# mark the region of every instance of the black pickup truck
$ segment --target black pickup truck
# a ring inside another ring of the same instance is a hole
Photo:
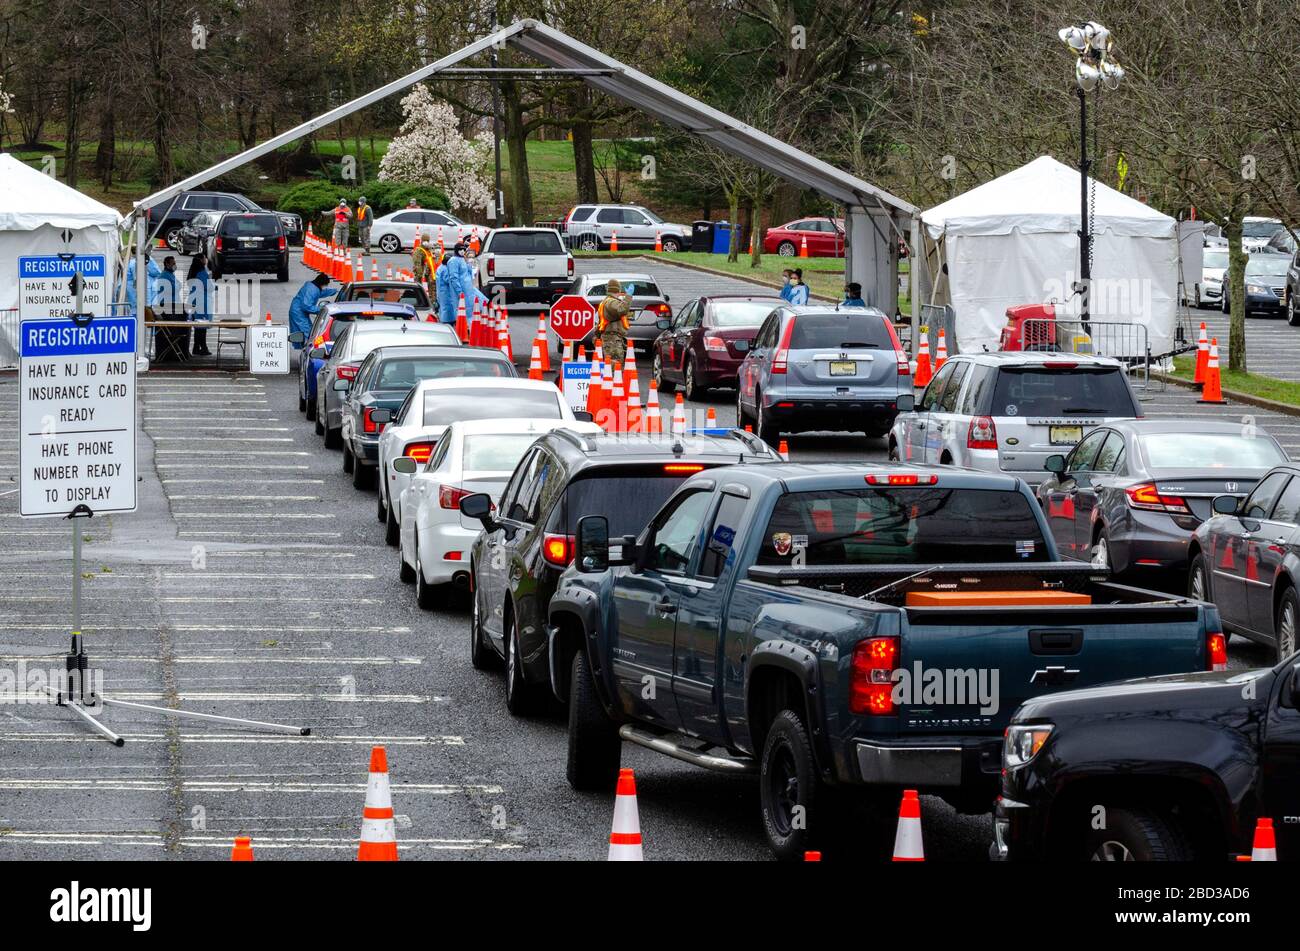
[[[1279,859],[1300,859],[1300,655],[1294,655],[1273,668],[1157,677],[1034,699],[1017,711],[1004,739],[1004,776],[995,812],[993,858],[1007,860],[1063,860],[1146,861],[1224,860],[1250,851],[1257,818],[1273,819]]]
[[[576,789],[612,788],[624,739],[708,769],[759,773],[762,814],[769,843],[779,857],[796,858],[843,827],[843,805],[892,803],[903,786],[940,795],[963,812],[988,813],[997,790],[1002,733],[1014,708],[1032,697],[1060,689],[1155,673],[1206,670],[1227,662],[1214,606],[1114,584],[1098,568],[1059,560],[1040,509],[1024,483],[1014,477],[937,467],[778,464],[729,466],[692,476],[665,504],[640,536],[610,540],[605,519],[592,515],[578,521],[575,563],[563,575],[549,607],[552,689],[569,708],[568,780]]]

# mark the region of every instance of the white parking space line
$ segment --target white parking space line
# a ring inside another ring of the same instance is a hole
[[[366,694],[360,691],[351,696],[338,693],[283,692],[194,691],[182,690],[170,696],[157,691],[142,690],[138,691],[117,689],[113,691],[113,698],[144,703],[159,703],[174,698],[180,702],[235,701],[255,703],[292,703],[315,702],[352,704],[357,703],[396,703],[417,705],[449,702],[449,697],[435,695],[399,694]],[[36,703],[40,698],[35,695],[30,695],[34,706],[49,704]]]
[[[295,441],[290,437],[244,437],[188,436],[164,436],[156,435],[152,437],[155,442],[164,442],[181,441],[195,444],[232,442],[241,443],[291,443]]]
[[[217,513],[173,513],[174,518],[238,519],[245,519],[252,518],[269,520],[274,519],[333,519],[337,517],[335,513],[282,513],[250,512],[219,512]]]
[[[166,845],[162,833],[138,832],[51,832],[12,829],[6,831],[6,839],[29,847],[108,846],[126,846],[162,848]],[[255,835],[257,849],[293,849],[356,852],[357,846],[356,838],[299,837],[268,834],[258,828],[242,829]],[[423,847],[436,851],[513,850],[523,848],[518,844],[486,839],[414,838],[403,836],[397,846],[399,853],[410,853]],[[229,835],[207,837],[183,836],[179,843],[183,848],[229,850],[232,842]]]
[[[270,538],[288,538],[292,539],[315,538],[342,538],[342,532],[312,532],[308,531],[294,532],[256,532],[252,529],[237,531],[199,531],[180,529],[177,537],[190,538],[248,538],[254,540],[264,540]]]
[[[306,736],[204,733],[182,733],[177,736],[182,742],[212,745],[221,744],[244,745],[298,745],[355,746],[368,749],[377,744],[388,746],[465,746],[465,739],[459,735],[397,736]],[[102,744],[102,738],[90,733],[0,732],[0,741],[29,742],[89,743]],[[122,736],[130,743],[145,743],[158,744],[172,742],[171,734],[160,733],[136,733],[122,732]]]
[[[258,450],[247,450],[225,449],[212,451],[202,450],[183,450],[161,449],[156,451],[156,455],[215,455],[223,457],[232,455],[279,456],[295,456],[300,457],[311,456],[310,452],[302,451]]]
[[[308,501],[318,502],[323,500],[320,496],[302,495],[256,495],[252,494],[240,495],[199,495],[177,494],[168,496],[173,501],[211,500],[236,501]]]
[[[177,664],[204,665],[222,665],[252,663],[273,665],[278,664],[338,665],[361,666],[423,666],[423,659],[419,657],[403,656],[353,656],[281,655],[251,656],[232,652],[229,656],[215,655],[193,655],[178,653],[174,659]],[[102,652],[98,656],[99,662],[153,664],[171,663],[171,660],[141,655],[125,655]],[[8,663],[29,662],[34,658],[26,655],[0,656],[0,660]],[[50,659],[56,659],[65,655],[46,655]]]
[[[275,471],[288,470],[307,470],[310,466],[293,464],[285,465],[252,464],[244,465],[222,464],[186,463],[177,463],[160,462],[155,465],[160,469],[201,469],[206,471],[213,470],[239,470],[243,472]]]
[[[301,478],[299,479],[259,479],[247,480],[259,485],[321,485],[326,481],[322,479],[313,479]],[[160,480],[164,485],[173,484],[212,484],[229,486],[231,480],[225,479],[183,479],[165,478]]]
[[[327,793],[334,792],[365,795],[366,783],[282,781],[255,781],[236,778],[228,780],[184,780],[186,790],[196,792],[266,794],[289,793]],[[35,790],[91,791],[98,790],[160,792],[170,790],[170,782],[165,780],[120,778],[102,779],[73,777],[42,779],[0,778],[0,788],[13,791]],[[401,783],[400,788],[402,795],[499,795],[504,789],[496,785],[413,783]]]

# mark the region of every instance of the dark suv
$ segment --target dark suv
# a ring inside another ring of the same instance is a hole
[[[497,510],[487,494],[469,495],[461,501],[461,513],[480,520],[485,527],[471,549],[471,662],[478,670],[496,666],[503,657],[507,671],[506,705],[513,715],[526,715],[544,704],[551,680],[547,610],[559,578],[574,556],[576,524],[581,516],[597,514],[608,517],[611,537],[635,536],[683,481],[703,469],[749,462],[778,462],[781,457],[754,435],[737,430],[721,435],[585,435],[558,429],[539,438],[521,460],[502,493]]]
[[[277,282],[287,282],[289,274],[289,259],[286,235],[279,217],[270,212],[226,212],[207,239],[207,257],[212,278],[218,279],[227,273],[275,273]]]
[[[265,210],[241,194],[210,191],[185,191],[171,199],[159,203],[147,209],[145,213],[150,233],[162,238],[172,249],[187,254],[192,252],[183,248],[182,228],[197,215],[207,212],[260,212]],[[303,224],[300,216],[284,212],[268,212],[279,217],[289,243],[301,244],[303,239]]]

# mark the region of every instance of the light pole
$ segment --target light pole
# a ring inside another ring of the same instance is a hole
[[[1089,203],[1089,176],[1091,163],[1087,148],[1087,93],[1099,88],[1116,89],[1124,77],[1124,71],[1112,56],[1113,41],[1110,31],[1099,23],[1090,21],[1061,29],[1057,34],[1076,57],[1075,73],[1076,89],[1080,107],[1080,156],[1079,160],[1081,213],[1080,235],[1080,279],[1075,288],[1081,299],[1081,320],[1086,326],[1090,316],[1090,300],[1092,235]]]

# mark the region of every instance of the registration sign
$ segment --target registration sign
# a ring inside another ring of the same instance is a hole
[[[589,385],[593,363],[589,362],[570,361],[563,364],[562,377],[564,399],[573,411],[586,411]]]
[[[20,434],[19,443],[21,517],[66,516],[83,503],[96,515],[136,510],[136,317],[98,317],[81,326],[71,318],[25,320],[20,323]]]
[[[108,312],[107,270],[105,255],[57,255],[19,256],[18,261],[19,293],[19,319],[66,316],[77,311],[76,300],[72,285],[73,276],[80,270],[83,280],[80,312],[104,317]]]

